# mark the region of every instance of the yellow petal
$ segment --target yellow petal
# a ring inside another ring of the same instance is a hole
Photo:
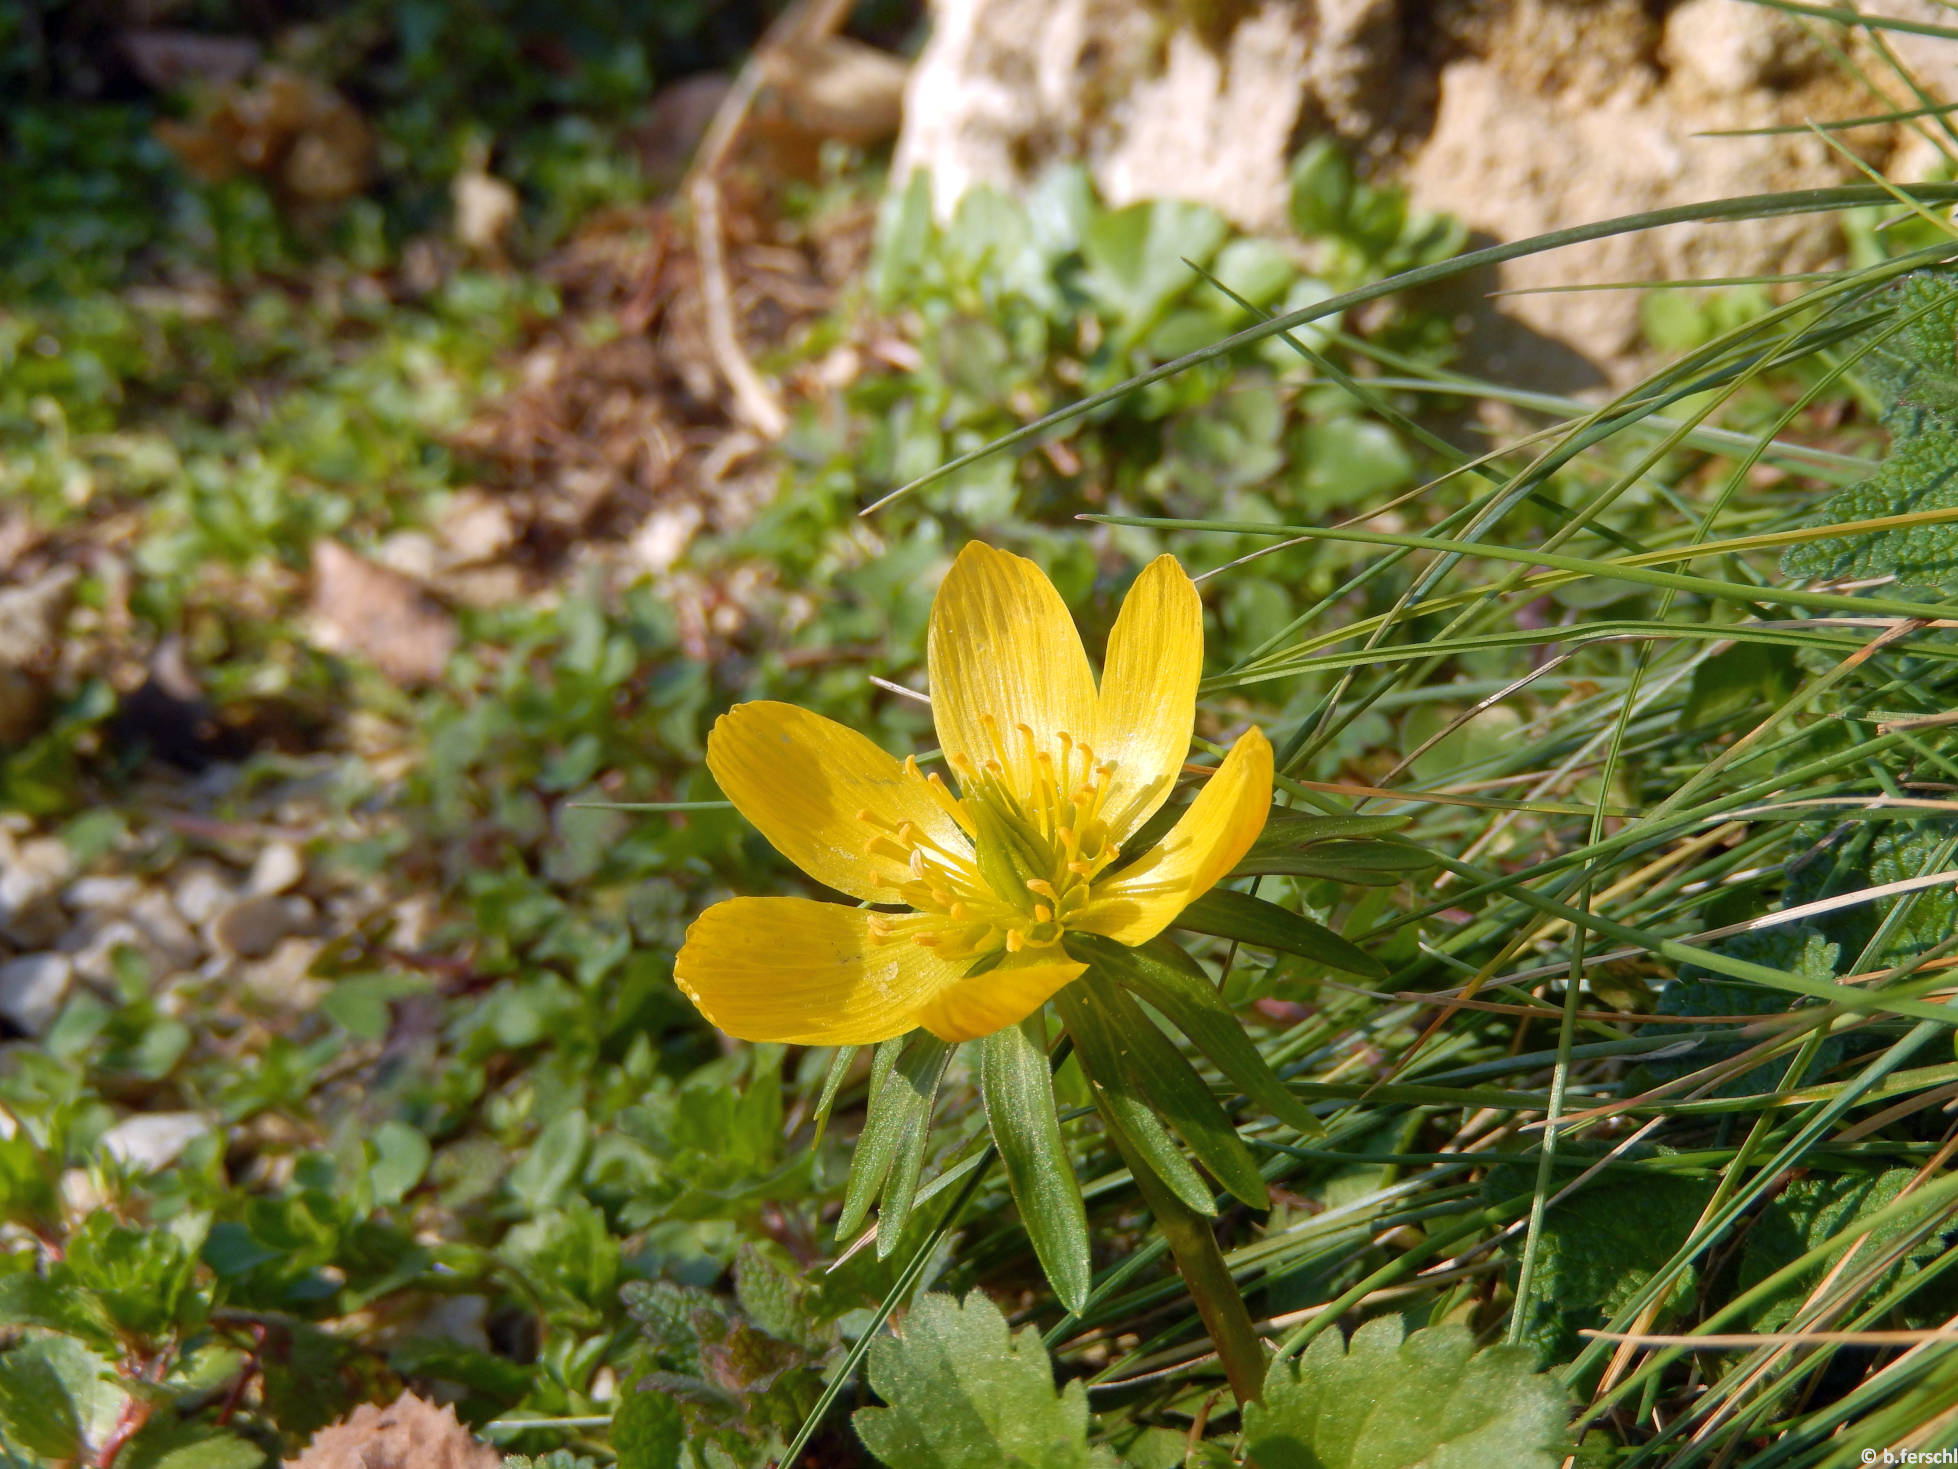
[[[1115,761],[1116,768],[1104,808],[1118,842],[1142,824],[1167,800],[1190,746],[1203,651],[1202,607],[1194,584],[1173,556],[1163,555],[1146,567],[1127,595],[1109,639],[1091,743],[1100,759]]]
[[[881,833],[908,821],[937,844],[962,855],[970,846],[952,818],[934,799],[926,782],[859,732],[792,705],[765,701],[740,704],[717,720],[707,742],[707,764],[728,800],[786,857],[817,880],[859,899],[890,902],[909,873],[899,858],[866,852],[866,846]],[[862,818],[867,810],[884,828]]]
[[[1057,991],[1082,974],[1087,965],[1067,959],[1045,957],[1060,953],[1056,948],[1012,954],[995,969],[960,980],[942,990],[919,1010],[917,1022],[942,1040],[953,1042],[978,1038],[1032,1016]]]
[[[961,756],[980,767],[999,756],[1020,789],[1029,789],[1034,773],[1026,764],[1023,737],[1016,727],[1029,726],[1039,747],[1051,747],[1057,734],[1065,731],[1077,741],[1084,740],[1095,710],[1095,683],[1080,639],[1063,601],[1043,572],[1027,559],[973,541],[960,553],[934,599],[928,643],[929,680],[934,720],[942,748],[956,771]],[[998,743],[984,721],[993,720]]]
[[[815,1045],[873,1044],[916,1028],[921,1009],[962,977],[966,964],[948,964],[929,949],[902,938],[879,945],[868,934],[869,911],[807,899],[740,897],[710,906],[690,927],[675,964],[675,981],[714,1026],[739,1039]]]
[[[1099,933],[1131,946],[1142,944],[1166,928],[1188,903],[1212,887],[1239,861],[1261,831],[1270,807],[1274,756],[1262,731],[1252,728],[1241,736],[1193,802],[1161,842],[1110,879],[1093,884],[1090,901],[1068,927]]]

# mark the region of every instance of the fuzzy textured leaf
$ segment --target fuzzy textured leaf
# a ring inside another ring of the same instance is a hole
[[[853,1420],[863,1442],[880,1461],[894,1469],[1114,1469],[1116,1461],[1107,1449],[1088,1446],[1089,1413],[1086,1392],[1078,1381],[1056,1392],[1050,1361],[1033,1326],[1012,1336],[998,1307],[976,1290],[962,1304],[946,1294],[921,1297],[904,1322],[902,1337],[881,1339],[870,1348],[868,1380],[888,1407],[859,1409]]]
[[[1528,1349],[1496,1346],[1476,1353],[1471,1333],[1459,1324],[1422,1329],[1403,1339],[1398,1316],[1370,1321],[1356,1330],[1349,1348],[1334,1331],[1320,1336],[1297,1362],[1275,1363],[1267,1378],[1265,1401],[1245,1408],[1244,1422],[1250,1457],[1262,1469],[1488,1469],[1557,1469],[1568,1450],[1566,1397],[1552,1377],[1534,1372]]]
[[[1689,1235],[1713,1189],[1711,1181],[1673,1175],[1654,1169],[1638,1172],[1615,1170],[1548,1211],[1541,1236],[1533,1320],[1527,1335],[1550,1361],[1575,1349],[1577,1329],[1600,1325],[1638,1294]],[[1534,1174],[1520,1165],[1496,1170],[1487,1187],[1489,1194],[1509,1196],[1529,1191]],[[1690,1268],[1682,1273],[1664,1304],[1674,1309],[1688,1301],[1697,1274]]]
[[[1878,398],[1880,417],[1893,436],[1892,449],[1877,473],[1830,498],[1808,524],[1816,526],[1958,507],[1958,363],[1954,362],[1953,342],[1958,331],[1958,278],[1947,271],[1916,271],[1887,286],[1868,304],[1881,315],[1869,334],[1847,349],[1856,355],[1856,368]],[[1905,585],[1947,590],[1958,583],[1958,524],[1936,524],[1821,539],[1789,547],[1781,565],[1789,578],[1856,579],[1894,575]]]
[[[1958,523],[1942,523],[1828,537],[1791,546],[1784,555],[1781,569],[1790,578],[1837,580],[1895,575],[1906,584],[1944,589],[1958,584]],[[1876,474],[1830,497],[1810,525],[1826,525],[1958,507],[1958,432],[1941,431],[1898,440]]]

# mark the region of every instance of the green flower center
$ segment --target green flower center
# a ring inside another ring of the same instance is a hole
[[[951,850],[908,822],[889,824],[866,810],[858,817],[877,830],[864,851],[902,863],[910,875],[897,889],[911,914],[873,914],[869,929],[878,943],[908,938],[954,961],[1057,945],[1072,920],[1089,901],[1092,881],[1121,855],[1103,811],[1115,768],[1064,731],[1043,747],[1030,727],[1021,723],[1008,735],[992,717],[981,717],[993,750],[981,763],[965,753],[953,759],[961,793],[955,798],[936,773],[923,777],[969,841],[970,846]],[[1016,741],[1011,756],[1005,739]],[[906,767],[918,775],[914,759]]]

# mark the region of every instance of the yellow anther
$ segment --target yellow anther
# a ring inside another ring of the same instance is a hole
[[[1025,949],[1026,941],[1024,933],[1017,929],[1011,929],[1006,932],[1004,941],[1006,950],[1010,953],[1017,953]]]

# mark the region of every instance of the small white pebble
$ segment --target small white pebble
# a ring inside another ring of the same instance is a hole
[[[0,965],[0,1015],[30,1036],[42,1035],[58,1014],[73,978],[74,965],[67,955],[46,952],[24,955]]]
[[[263,848],[255,862],[246,885],[248,892],[259,895],[275,895],[285,893],[299,884],[305,873],[304,857],[296,843],[276,841]]]
[[[159,1171],[173,1163],[190,1143],[211,1130],[211,1122],[201,1114],[193,1112],[166,1112],[133,1115],[114,1125],[101,1138],[102,1149],[127,1167],[147,1172]]]

